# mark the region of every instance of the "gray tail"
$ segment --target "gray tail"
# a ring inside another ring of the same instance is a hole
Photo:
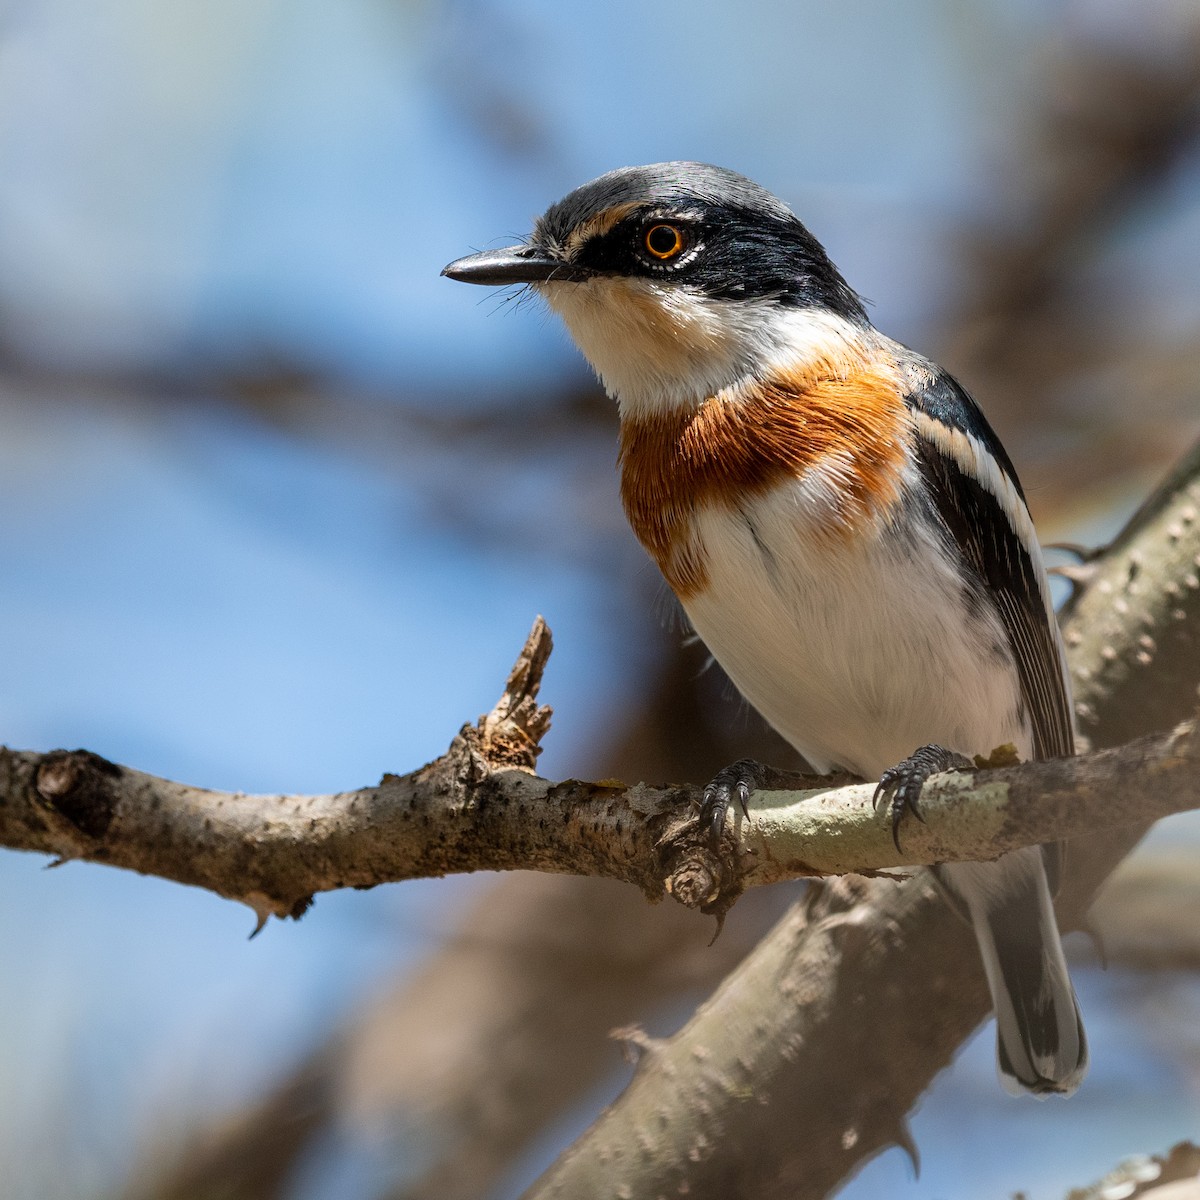
[[[973,924],[997,1018],[999,1074],[1006,1090],[1016,1095],[1024,1091],[1040,1096],[1073,1094],[1087,1072],[1087,1044],[1078,1005],[1068,974],[1054,912],[1041,848],[1035,847],[1006,854],[994,863],[947,864],[937,869],[937,877],[953,903]]]

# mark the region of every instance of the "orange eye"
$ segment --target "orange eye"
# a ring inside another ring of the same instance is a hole
[[[658,260],[668,260],[679,254],[684,248],[685,243],[682,231],[676,226],[664,223],[651,226],[644,235],[644,245],[649,254]]]

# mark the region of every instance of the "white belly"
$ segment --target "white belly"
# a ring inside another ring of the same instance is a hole
[[[839,766],[871,779],[930,742],[967,755],[984,754],[1011,741],[1024,759],[1032,753],[1032,739],[1016,673],[998,617],[990,609],[968,606],[961,578],[937,547],[932,533],[913,528],[907,536],[831,542],[812,537],[794,491],[779,489],[766,498],[746,501],[740,512],[710,507],[695,517],[695,531],[704,547],[709,584],[684,604],[696,631],[745,697],[818,771]]]

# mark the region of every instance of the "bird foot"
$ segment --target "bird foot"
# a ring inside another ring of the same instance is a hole
[[[873,804],[877,810],[883,801],[890,805],[893,838],[896,848],[900,852],[899,827],[906,808],[920,821],[925,822],[918,805],[923,786],[932,776],[950,770],[973,769],[974,764],[962,755],[934,744],[921,747],[901,762],[883,772],[873,797]]]
[[[705,788],[699,814],[700,825],[708,828],[711,843],[714,848],[718,847],[727,814],[735,799],[749,821],[748,801],[755,788],[762,787],[772,773],[772,769],[755,760],[746,758],[737,761],[719,771]]]

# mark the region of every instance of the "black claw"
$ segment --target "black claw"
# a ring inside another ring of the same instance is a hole
[[[714,848],[719,846],[728,811],[735,798],[746,819],[750,820],[748,804],[750,796],[755,787],[760,785],[765,767],[754,760],[742,759],[719,771],[705,788],[699,814],[700,823],[708,828],[710,841]]]
[[[899,832],[901,821],[906,810],[923,823],[924,818],[919,808],[919,799],[925,783],[934,775],[948,770],[972,768],[973,764],[962,755],[931,743],[920,748],[899,764],[883,772],[873,797],[873,805],[877,810],[882,800],[890,805],[893,839],[897,852],[901,851]]]

